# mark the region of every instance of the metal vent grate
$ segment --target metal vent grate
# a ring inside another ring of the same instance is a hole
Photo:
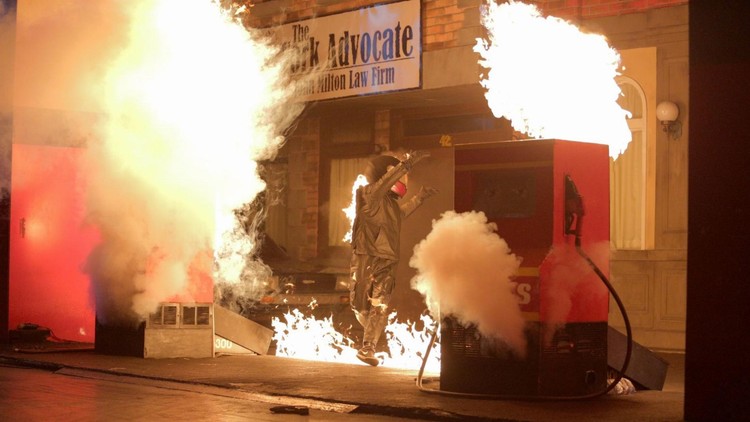
[[[195,328],[201,326],[213,326],[211,305],[205,304],[187,304],[173,303],[171,304],[163,304],[158,307],[156,311],[150,314],[148,318],[148,326],[156,328]]]
[[[198,306],[196,309],[197,318],[196,325],[210,325],[210,306]]]
[[[211,325],[210,314],[211,316],[210,306],[205,305],[189,306],[182,306],[182,326],[192,326]]]
[[[542,352],[548,359],[562,356],[570,353],[591,355],[601,357],[606,356],[607,342],[606,325],[598,324],[570,324],[563,328],[559,328],[555,333],[551,342],[543,345]]]
[[[183,319],[182,324],[185,325],[195,325],[196,323],[196,308],[193,306],[183,306]]]
[[[177,325],[178,319],[178,312],[177,305],[166,305],[162,307],[163,309],[163,316],[162,323],[165,325]]]
[[[459,324],[451,317],[449,322],[447,318],[444,322],[447,331],[442,338],[445,344],[441,347],[449,347],[454,356],[477,357],[481,356],[482,352],[480,336],[474,326],[465,327]]]
[[[162,317],[163,307],[159,306],[155,312],[150,314],[149,317],[149,321],[150,325],[162,325]]]

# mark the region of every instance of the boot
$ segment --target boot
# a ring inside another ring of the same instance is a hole
[[[375,355],[375,347],[370,343],[365,342],[362,348],[358,351],[357,356],[358,359],[372,366],[376,366],[380,363],[379,359]]]

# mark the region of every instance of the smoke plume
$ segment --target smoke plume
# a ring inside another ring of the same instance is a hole
[[[112,46],[117,56],[98,65],[104,72],[89,94],[98,100],[104,117],[99,139],[88,144],[88,221],[100,230],[101,242],[90,255],[86,269],[92,280],[99,319],[110,324],[131,323],[145,318],[162,301],[213,301],[213,293],[201,290],[201,281],[212,278],[220,290],[237,290],[237,295],[256,295],[270,270],[253,256],[259,246],[255,228],[263,214],[255,199],[266,186],[258,174],[258,160],[272,159],[284,141],[282,133],[302,111],[302,105],[292,102],[293,86],[285,75],[289,58],[254,32],[249,32],[211,0],[195,1],[162,0],[117,3],[127,15],[127,43]]]
[[[576,250],[574,246],[565,244],[553,247],[546,256],[540,270],[545,284],[541,292],[541,301],[547,304],[544,320],[548,325],[543,332],[543,341],[545,345],[550,344],[556,331],[566,323],[578,317],[572,313],[584,311],[591,312],[601,311],[605,316],[607,312],[607,300],[608,292],[589,264]],[[586,252],[593,261],[604,268],[608,268],[610,248],[607,242],[586,244]]]
[[[484,336],[502,340],[522,356],[526,353],[526,342],[524,331],[525,322],[521,314],[519,303],[511,277],[517,272],[521,260],[511,252],[506,242],[497,235],[495,223],[488,223],[484,213],[473,211],[459,214],[450,210],[433,222],[432,232],[414,248],[414,254],[409,263],[418,273],[412,280],[412,287],[423,295],[433,316],[453,314],[462,324],[475,324],[479,332]]]

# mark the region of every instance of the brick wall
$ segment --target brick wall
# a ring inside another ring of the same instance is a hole
[[[482,0],[424,0],[422,4],[423,24],[422,28],[424,51],[468,45],[474,45],[476,38],[483,36],[483,30],[480,20],[480,8],[483,3]]]
[[[291,256],[298,259],[306,260],[317,256],[318,222],[320,160],[320,141],[319,118],[307,118],[301,120],[294,133],[288,140],[289,179],[287,199],[287,220],[288,228],[287,237],[288,251]]]
[[[311,18],[315,16],[324,16],[357,9],[377,4],[387,4],[395,1],[351,0],[340,1],[336,0],[241,0],[234,0],[238,4],[246,4],[250,9],[250,13],[246,15],[246,24],[253,27],[267,27]]]
[[[481,25],[479,19],[479,10],[482,0],[422,0],[422,14],[423,18],[422,27],[423,51],[466,45],[473,45],[477,37],[481,36]],[[272,0],[268,1],[251,0],[236,2],[247,4],[250,8],[250,13],[246,14],[245,25],[252,27],[267,27],[311,18],[315,16],[322,16],[349,11],[378,4],[386,4],[394,1],[354,0],[343,1],[329,0]]]
[[[552,15],[574,21],[582,19],[594,18],[627,14],[641,12],[655,8],[688,4],[688,0],[528,0],[525,2],[536,4],[538,8],[548,15]]]
[[[480,7],[484,4],[484,0],[422,0],[422,31],[423,51],[427,51],[475,44],[475,40],[483,35],[483,29],[480,22]],[[244,3],[250,6],[250,12],[247,16],[246,24],[253,27],[265,27],[353,10],[377,4],[385,4],[393,1],[353,0],[342,1],[332,0],[243,0],[236,3]],[[535,4],[543,13],[574,21],[584,19],[635,13],[655,8],[688,4],[688,0],[526,0],[525,2]]]

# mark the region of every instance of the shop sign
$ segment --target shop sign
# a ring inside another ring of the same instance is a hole
[[[304,101],[312,101],[418,88],[421,86],[421,51],[420,0],[410,0],[365,8],[354,11],[300,21],[284,25],[274,31],[277,42],[281,42],[284,48],[295,48],[300,54],[291,69],[296,79],[305,82],[298,87],[298,98]]]

